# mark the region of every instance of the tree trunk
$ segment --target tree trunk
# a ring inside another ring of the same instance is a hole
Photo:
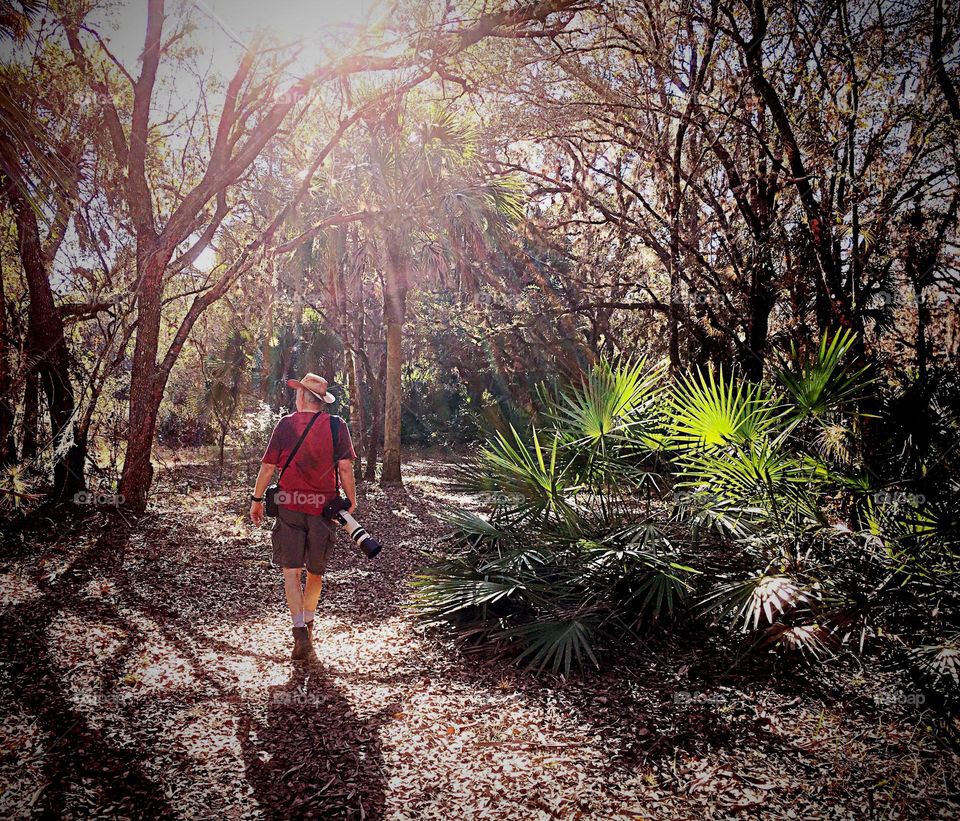
[[[353,425],[358,457],[355,464],[355,479],[358,483],[363,480],[363,467],[362,460],[368,456],[364,446],[366,429],[365,420],[365,398],[369,393],[369,387],[362,378],[359,362],[360,356],[365,354],[365,311],[362,274],[354,267],[352,273],[353,297],[357,307],[357,314],[354,326],[354,348],[351,354],[352,375],[353,383],[351,390],[351,421]],[[352,232],[354,259],[357,255],[359,239],[357,230],[355,226]]]
[[[219,476],[222,480],[224,470],[225,448],[225,442],[228,431],[228,424],[222,425],[218,441],[219,467]]]
[[[382,485],[402,484],[400,451],[402,418],[402,342],[406,308],[408,255],[400,239],[391,229],[386,228],[383,235],[384,269],[384,307],[383,316],[386,333],[386,365],[384,399],[383,461],[380,481]]]
[[[376,477],[376,470],[379,447],[380,434],[383,429],[383,415],[384,393],[383,387],[386,380],[386,353],[385,348],[381,353],[377,379],[371,391],[373,414],[368,430],[366,453],[367,462],[365,476],[366,481],[374,481]]]
[[[2,267],[0,267],[0,467],[16,462],[16,447],[13,433],[15,416],[14,407],[14,390],[10,356],[10,346],[8,341],[7,310]]]
[[[355,480],[362,479],[363,468],[362,462],[364,431],[363,416],[363,407],[360,394],[360,384],[356,364],[356,356],[348,349],[345,354],[344,369],[346,373],[348,390],[350,397],[350,420],[357,458],[354,465]]]
[[[37,435],[38,431],[39,409],[38,384],[36,374],[31,371],[26,375],[24,390],[24,407],[20,437],[20,463],[25,464],[30,463],[37,457],[38,449]]]
[[[274,331],[274,308],[277,284],[275,275],[272,275],[268,284],[268,292],[262,345],[261,350],[261,361],[259,373],[259,396],[263,401],[272,403],[273,398],[271,394],[272,360],[273,347],[271,343]],[[271,264],[270,269],[272,274],[276,271]]]
[[[747,343],[742,353],[741,364],[745,377],[754,382],[760,382],[762,378],[767,350],[767,345],[769,330],[769,320],[775,300],[775,296],[771,288],[773,273],[772,263],[765,259],[756,261],[750,287]]]
[[[146,508],[147,496],[153,480],[152,449],[160,405],[167,376],[157,367],[157,360],[161,315],[161,300],[162,278],[167,256],[160,254],[154,246],[141,253],[142,261],[141,292],[138,302],[137,328],[130,382],[129,425],[126,451],[119,489],[124,505],[135,512],[141,512]]]
[[[400,450],[402,411],[402,320],[392,317],[387,319],[386,342],[386,381],[385,390],[383,467],[381,477],[381,484],[397,484],[402,482]]]
[[[13,181],[7,181],[5,192],[14,213],[17,230],[18,251],[27,283],[29,296],[27,350],[33,362],[32,368],[46,396],[51,426],[51,444],[54,478],[52,497],[53,501],[62,501],[85,488],[83,469],[86,453],[78,452],[82,444],[73,441],[65,451],[61,444],[66,438],[73,439],[75,400],[69,373],[69,354],[66,343],[62,318],[55,304],[47,270],[47,262],[41,242],[36,213]]]

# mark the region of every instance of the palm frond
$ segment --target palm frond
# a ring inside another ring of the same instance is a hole
[[[760,574],[752,578],[732,581],[722,585],[704,598],[699,605],[704,613],[715,613],[721,618],[740,624],[743,633],[758,629],[762,625],[772,625],[778,616],[783,615],[810,601],[814,597],[796,581],[787,576]]]
[[[817,353],[808,359],[803,359],[793,343],[789,358],[780,357],[779,367],[773,369],[774,376],[786,390],[792,405],[792,413],[800,418],[825,416],[829,411],[838,409],[854,401],[873,380],[869,378],[869,367],[850,366],[846,361],[856,341],[856,336],[850,330],[843,330],[831,337],[823,335]]]
[[[494,604],[510,598],[525,588],[520,580],[504,576],[486,575],[468,568],[441,567],[426,574],[416,577],[412,583],[414,590],[414,604],[423,616],[429,619],[447,619],[475,608]]]
[[[560,393],[551,404],[553,408],[551,417],[573,446],[585,446],[602,452],[618,438],[622,441],[626,433],[631,430],[643,435],[638,429],[644,426],[650,427],[657,408],[661,402],[666,384],[665,366],[648,369],[645,358],[634,363],[629,361],[612,366],[604,361],[593,367],[582,385]]]
[[[556,435],[547,442],[541,442],[541,432],[535,427],[531,428],[531,442],[525,442],[519,433],[511,426],[509,436],[499,432],[482,451],[479,460],[457,472],[457,487],[470,492],[495,493],[501,513],[518,519],[552,517],[562,520],[571,518],[576,514],[570,498],[577,488],[577,480],[573,466],[567,457],[559,452],[560,441]]]
[[[774,430],[781,415],[762,386],[735,381],[721,371],[707,370],[681,379],[671,400],[671,418],[669,427],[674,440],[680,448],[721,448],[731,444],[743,444],[764,437]]]
[[[757,644],[758,648],[769,647],[781,647],[790,652],[798,652],[813,661],[822,662],[832,657],[840,644],[830,631],[820,624],[803,624],[799,625],[771,624],[763,631]]]
[[[924,645],[910,650],[910,658],[921,671],[935,681],[945,681],[950,683],[954,686],[960,686],[960,634],[956,634],[944,641],[936,644]]]
[[[592,627],[585,618],[572,618],[570,619],[538,622],[509,630],[505,635],[514,638],[518,638],[525,644],[525,648],[517,657],[518,662],[526,660],[528,668],[540,671],[547,668],[569,674],[575,660],[579,665],[588,659],[597,667],[598,663],[592,647]]]

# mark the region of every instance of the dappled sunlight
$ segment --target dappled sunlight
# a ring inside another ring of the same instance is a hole
[[[42,593],[38,586],[26,575],[15,572],[0,573],[0,606],[8,606],[21,604],[40,597]]]
[[[384,729],[385,758],[392,765],[387,794],[410,815],[440,820],[451,804],[476,808],[474,818],[498,818],[505,800],[534,814],[542,812],[568,817],[593,805],[591,794],[599,790],[611,752],[594,729],[563,716],[559,712],[509,688],[490,690],[443,677],[423,682],[409,693]],[[424,768],[417,761],[435,761],[435,766]]]
[[[195,688],[200,691],[202,683],[192,662],[174,650],[171,645],[161,640],[149,639],[139,644],[132,658],[121,671],[120,680],[123,685],[138,695],[146,693],[156,695],[175,691],[179,693]]]
[[[879,766],[877,744],[892,744],[938,779],[930,738],[917,739],[908,725],[896,723],[865,736],[861,717],[845,715],[843,704],[825,709],[813,698],[722,686],[696,692],[686,664],[664,655],[634,660],[630,678],[594,676],[540,680],[486,655],[461,655],[412,618],[407,577],[423,564],[421,550],[443,527],[415,519],[448,486],[449,464],[436,463],[421,487],[412,479],[405,490],[364,488],[365,520],[390,534],[383,555],[369,563],[342,536],[326,577],[315,626],[316,664],[290,663],[291,631],[277,571],[268,562],[266,532],[232,533],[229,524],[211,540],[212,508],[197,508],[163,520],[135,541],[120,539],[126,568],[107,562],[76,579],[68,573],[56,577],[79,595],[33,638],[48,649],[51,672],[76,715],[116,770],[131,769],[125,750],[136,750],[136,767],[152,797],[183,816],[196,816],[198,806],[225,816],[297,815],[291,804],[329,809],[360,801],[369,817],[448,820],[451,807],[470,807],[469,818],[503,819],[505,806],[525,817],[617,817],[617,813],[695,817],[704,805],[748,813],[784,790],[811,793],[810,772],[825,783],[803,807],[846,789],[858,766],[902,784],[904,771],[894,758]],[[42,767],[57,736],[25,720],[30,713],[11,712],[0,728],[7,743],[33,750],[33,761],[14,774],[0,758],[0,771],[16,781],[9,795],[25,801],[45,783]],[[75,806],[94,807],[107,801],[102,791],[70,790]],[[794,756],[803,755],[811,766],[798,773],[791,769]],[[108,539],[102,549],[104,559],[120,555]]]
[[[0,818],[515,821],[960,818],[960,575],[960,311],[960,5],[945,0],[874,3],[741,0],[201,0],[0,2]]]
[[[45,638],[50,644],[53,661],[57,668],[69,671],[68,685],[65,689],[65,694],[75,708],[87,715],[91,726],[99,727],[130,694],[130,690],[117,689],[118,682],[114,679],[108,680],[105,676],[105,671],[117,669],[128,642],[128,633],[115,625],[109,625],[68,613],[62,613],[55,624],[47,625]]]
[[[226,756],[235,766],[242,761],[242,750],[238,738],[240,718],[229,709],[225,709],[223,700],[201,701],[187,708],[171,713],[167,731],[176,738],[178,748],[201,767],[216,765],[215,757]]]

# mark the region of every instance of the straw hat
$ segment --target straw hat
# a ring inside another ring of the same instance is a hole
[[[287,380],[287,385],[292,388],[301,388],[310,393],[318,399],[329,404],[336,401],[336,397],[327,390],[328,382],[322,377],[314,373],[308,373],[299,380],[293,379]]]

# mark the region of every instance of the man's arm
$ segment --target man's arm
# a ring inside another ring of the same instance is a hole
[[[254,497],[262,498],[273,476],[277,465],[262,463],[257,477],[253,493]],[[250,509],[250,516],[255,526],[259,526],[262,522],[264,517],[264,509],[263,502],[252,501]]]
[[[347,512],[352,514],[356,507],[356,491],[352,460],[348,459],[341,459],[338,463],[338,467],[341,487],[349,500],[351,504]]]

